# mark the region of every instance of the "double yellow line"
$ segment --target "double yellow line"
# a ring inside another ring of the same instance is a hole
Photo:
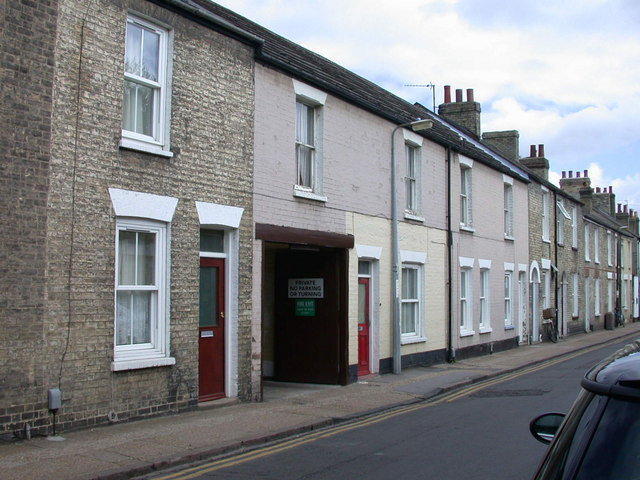
[[[328,438],[351,430],[378,423],[397,416],[443,403],[448,403],[472,394],[478,391],[545,368],[581,355],[603,345],[599,345],[564,355],[509,373],[474,383],[428,400],[392,409],[350,422],[341,425],[328,427],[317,431],[292,438],[281,442],[217,460],[158,477],[153,478],[157,480],[189,480],[208,473],[258,459],[281,452],[322,439]]]

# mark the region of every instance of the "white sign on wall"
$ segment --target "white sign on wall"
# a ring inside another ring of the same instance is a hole
[[[288,298],[324,298],[324,286],[322,278],[309,278],[307,279],[288,279]]]

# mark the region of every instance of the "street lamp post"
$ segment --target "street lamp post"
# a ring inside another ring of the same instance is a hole
[[[431,128],[434,123],[430,120],[418,120],[399,125],[394,128],[391,135],[391,191],[392,243],[392,252],[393,260],[392,279],[393,315],[392,319],[393,325],[393,374],[401,374],[401,342],[400,319],[400,302],[399,261],[398,218],[397,209],[396,166],[394,136],[398,129],[410,126],[413,131],[421,131]]]

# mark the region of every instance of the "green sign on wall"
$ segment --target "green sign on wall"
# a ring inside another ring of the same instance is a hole
[[[295,315],[297,316],[312,317],[316,315],[316,303],[315,299],[295,299]]]

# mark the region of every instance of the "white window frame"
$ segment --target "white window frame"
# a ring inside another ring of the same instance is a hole
[[[585,289],[585,332],[588,331],[590,324],[591,317],[590,304],[590,281],[589,277],[585,277],[584,281]]]
[[[472,162],[466,159],[460,161],[460,229],[473,232],[473,185]]]
[[[594,261],[596,264],[600,264],[599,253],[599,228],[595,226],[594,225],[593,231],[594,253]]]
[[[123,69],[123,75],[124,81],[128,81],[154,89],[152,135],[146,135],[122,128],[119,144],[121,148],[136,150],[166,157],[174,157],[170,149],[171,87],[172,55],[172,46],[173,32],[167,26],[147,20],[135,15],[131,14],[127,18],[127,26],[133,25],[144,30],[153,32],[159,36],[158,57],[158,79],[154,81],[131,73]],[[124,86],[122,102],[124,118]],[[127,44],[125,32],[125,49]]]
[[[601,315],[600,306],[600,280],[601,279],[597,278],[594,281],[594,314],[596,317]]]
[[[572,226],[572,248],[577,249],[578,247],[578,230],[577,211],[577,207],[574,205],[572,208],[571,216]]]
[[[491,272],[490,267],[491,262],[487,260],[479,260],[480,269],[479,304],[480,309],[479,314],[480,314],[479,321],[479,333],[489,333],[492,331],[491,322],[491,315],[490,306],[491,302],[490,297]]]
[[[459,279],[460,283],[459,288],[460,327],[460,336],[462,337],[474,335],[473,324],[473,274],[474,258],[459,257],[460,269]]]
[[[296,80],[292,79],[296,99],[295,104],[294,129],[295,163],[295,180],[293,190],[294,197],[323,202],[327,202],[327,198],[323,193],[323,172],[324,168],[323,141],[324,107],[328,94]],[[303,144],[297,137],[297,133],[300,126],[298,120],[298,104],[313,109],[313,144]],[[299,149],[304,146],[313,147],[313,152],[310,169],[310,185],[302,185],[299,181],[300,168],[299,155]]]
[[[613,312],[615,303],[614,300],[614,284],[613,275],[609,271],[607,281],[607,312]]]
[[[411,298],[405,297],[405,291],[404,284],[401,290],[401,343],[406,344],[426,341],[424,333],[424,288],[423,284],[424,272],[424,265],[419,263],[402,262],[401,280],[403,284],[405,276],[403,272],[408,271],[415,272],[415,282],[416,280],[415,290],[417,294],[417,298]],[[402,313],[405,311],[405,306],[413,306],[414,315],[413,329],[410,331],[403,332],[404,325]]]
[[[613,261],[612,263],[613,258],[612,253],[613,255],[612,240],[612,233],[611,231],[607,231],[607,260],[608,266],[613,266]]]
[[[520,325],[523,325],[527,316],[527,279],[526,270],[525,271],[520,270],[518,277],[518,300],[519,304],[518,309],[518,320]],[[526,269],[526,264],[524,267]]]
[[[550,299],[551,291],[550,285],[551,283],[551,269],[543,269],[542,274],[542,305],[544,309],[551,307],[551,297]]]
[[[504,324],[505,328],[513,328],[513,270],[505,270],[504,275]]]
[[[578,273],[572,273],[572,317],[576,319],[579,315],[579,277]]]
[[[542,187],[542,240],[545,242],[550,242],[550,195],[549,191],[546,187]]]
[[[564,243],[564,234],[565,220],[572,220],[572,218],[569,214],[564,206],[563,200],[561,199],[556,201],[556,204],[560,214],[557,214],[557,231],[558,229],[557,238],[557,244],[563,247]]]
[[[405,142],[405,203],[404,218],[410,220],[424,222],[422,215],[422,151],[423,137],[403,128],[403,134]]]
[[[169,225],[163,222],[149,220],[137,218],[116,218],[115,260],[115,292],[121,291],[142,290],[155,292],[152,307],[152,315],[150,328],[151,338],[150,343],[131,345],[117,345],[117,303],[114,299],[114,360],[112,364],[113,371],[175,364],[175,359],[169,357],[169,263],[168,239],[169,235]],[[154,257],[155,284],[151,286],[122,286],[118,284],[118,280],[121,267],[119,257],[120,232],[125,231],[153,233],[156,237]]]
[[[513,187],[513,183],[504,182],[504,238],[508,240],[514,240],[514,220]]]
[[[585,223],[584,228],[584,235],[585,255],[585,259],[586,263],[591,261],[590,254],[590,228],[588,223]]]

